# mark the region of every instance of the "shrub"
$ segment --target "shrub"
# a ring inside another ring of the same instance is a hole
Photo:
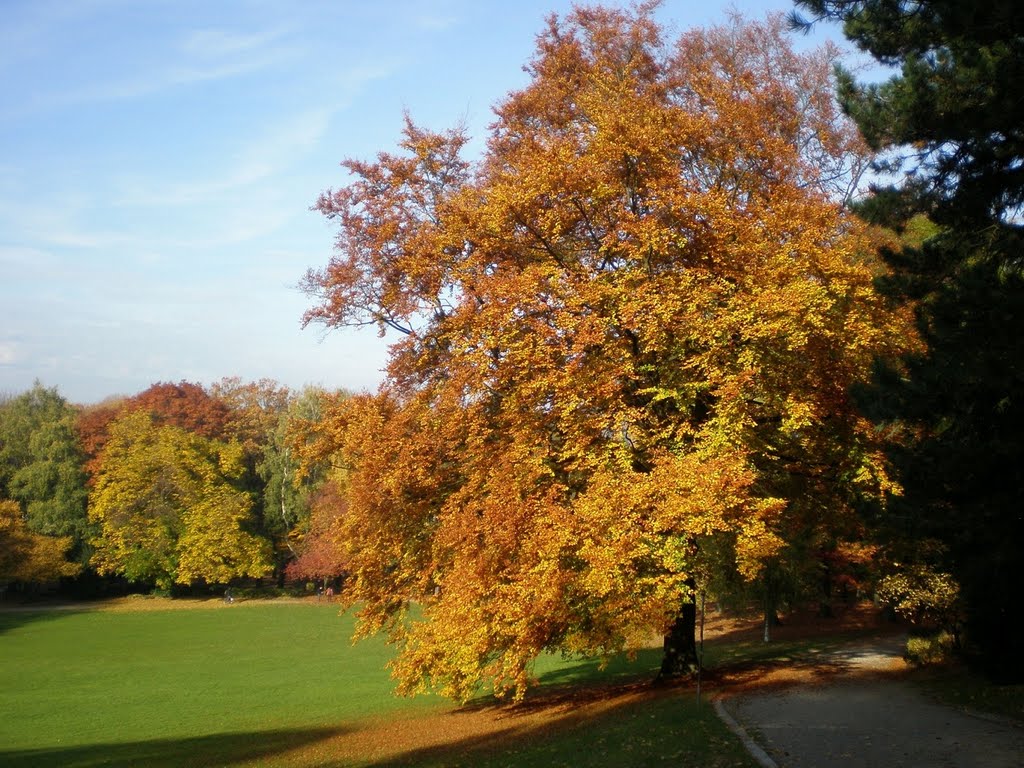
[[[905,657],[908,662],[917,666],[924,666],[942,664],[948,662],[956,649],[957,643],[955,636],[950,632],[943,630],[936,633],[911,636],[907,641]]]
[[[915,565],[883,578],[878,587],[877,593],[879,600],[916,625],[930,625],[949,631],[955,647],[959,645],[959,631],[962,620],[962,611],[959,585],[950,574],[934,570],[928,566]]]

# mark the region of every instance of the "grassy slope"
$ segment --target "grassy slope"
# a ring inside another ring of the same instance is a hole
[[[0,613],[0,712],[0,764],[16,767],[126,765],[169,766],[198,765],[370,765],[375,759],[373,749],[353,756],[347,737],[369,727],[367,723],[384,721],[393,718],[405,723],[454,723],[451,704],[434,698],[402,699],[392,696],[392,682],[383,668],[391,653],[380,640],[350,645],[351,619],[339,617],[332,605],[242,604],[212,609],[113,613],[64,611]],[[621,698],[606,706],[564,707],[557,717],[536,716],[497,736],[493,732],[453,736],[450,742],[391,755],[377,764],[442,765],[750,765],[743,753],[705,707],[697,713],[692,697],[666,693]],[[656,655],[635,665],[619,665],[601,673],[594,665],[546,659],[537,669],[549,693],[573,695],[582,683],[647,676]]]

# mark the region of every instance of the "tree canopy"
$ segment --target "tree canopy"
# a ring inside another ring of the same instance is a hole
[[[432,687],[465,698],[482,679],[521,696],[533,657],[546,648],[595,653],[617,651],[653,629],[666,634],[666,674],[679,674],[693,659],[693,590],[709,571],[729,569],[754,579],[809,515],[836,536],[847,524],[855,498],[894,491],[876,431],[854,408],[849,387],[869,379],[875,356],[891,358],[913,344],[907,315],[874,291],[879,236],[841,208],[869,156],[831,97],[833,50],[796,55],[787,44],[781,19],[693,31],[667,40],[646,5],[627,11],[585,7],[549,21],[527,70],[531,82],[499,103],[483,157],[471,163],[460,156],[468,138],[459,129],[435,134],[407,118],[400,153],[344,163],[355,181],[321,195],[316,208],[340,225],[336,251],[325,269],[310,271],[304,284],[316,301],[305,320],[332,326],[371,324],[400,331],[381,391],[340,404],[320,426],[319,456],[338,450],[348,469],[348,506],[340,522],[350,575],[345,597],[360,606],[363,633],[386,628],[403,650],[394,669],[405,692]],[[406,613],[410,599],[421,605],[417,619]]]
[[[0,404],[0,497],[17,501],[21,507],[25,523],[30,531],[47,536],[70,537],[74,556],[82,562],[88,559],[85,474],[83,468],[83,455],[74,429],[78,411],[55,390],[36,382],[32,389]]]
[[[252,497],[232,485],[242,473],[242,451],[239,444],[211,440],[171,425],[159,426],[146,411],[129,410],[110,426],[110,437],[101,456],[98,476],[90,498],[89,517],[99,528],[92,562],[100,574],[118,573],[133,581],[150,581],[165,589],[175,583],[188,584],[200,580],[217,585],[237,577],[266,575],[271,566],[268,542],[247,530],[252,506]]]

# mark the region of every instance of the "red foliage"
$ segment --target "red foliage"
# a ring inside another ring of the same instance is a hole
[[[156,424],[175,426],[209,439],[224,439],[232,414],[231,408],[220,399],[212,396],[199,384],[183,381],[179,383],[156,383],[142,392],[127,398],[105,402],[81,411],[76,426],[86,458],[85,467],[91,478],[95,476],[100,455],[108,440],[110,424],[124,412],[130,410],[145,410],[152,415]]]
[[[183,381],[177,384],[169,383],[157,383],[126,401],[126,407],[147,410],[158,425],[172,425],[209,439],[223,439],[232,414],[228,405],[219,399],[212,396],[199,384]]]
[[[345,515],[347,507],[344,491],[333,481],[327,481],[312,501],[309,528],[302,541],[299,557],[286,567],[286,576],[291,579],[316,579],[343,575],[347,569],[347,560],[337,537],[339,520]]]

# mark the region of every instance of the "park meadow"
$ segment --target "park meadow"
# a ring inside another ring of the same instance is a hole
[[[100,604],[0,611],[0,651],[5,661],[0,697],[0,764],[14,768],[118,766],[432,766],[649,765],[752,766],[742,747],[717,719],[707,699],[699,707],[692,687],[653,689],[648,685],[659,663],[657,650],[640,653],[635,660],[619,658],[601,670],[598,661],[545,656],[534,667],[539,687],[529,701],[514,707],[483,692],[460,708],[441,697],[398,698],[385,666],[394,654],[381,637],[351,645],[352,619],[338,616],[337,605],[310,599],[226,603],[222,600],[174,600],[137,596]]]

